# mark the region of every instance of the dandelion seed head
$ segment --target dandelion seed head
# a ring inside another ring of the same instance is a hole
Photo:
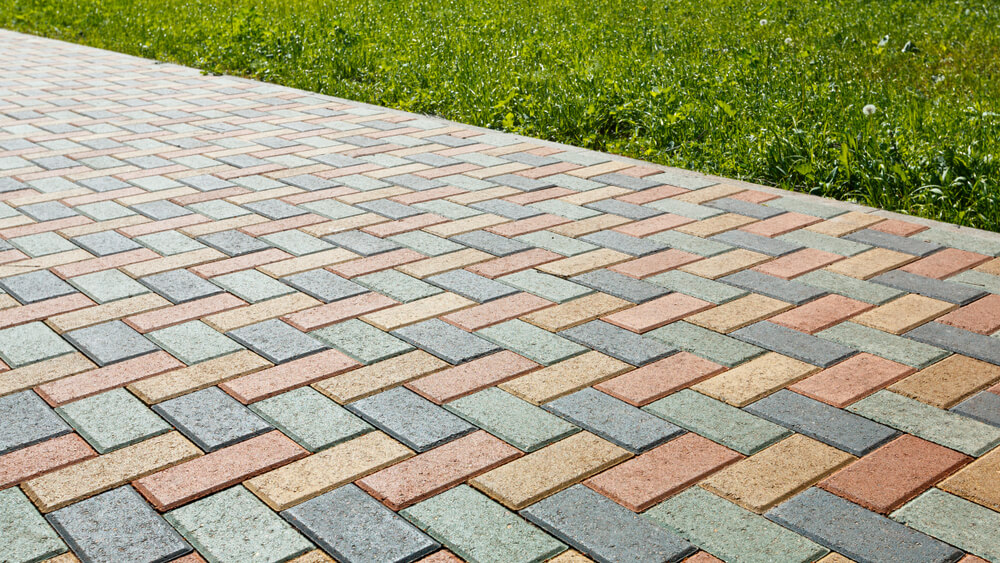
[[[763,26],[768,24],[768,20],[764,19],[761,19],[759,22],[760,25]]]
[[[793,42],[792,38],[788,37],[784,40],[784,41],[786,45],[791,45]]]
[[[870,116],[876,113],[877,109],[875,105],[871,104],[870,104],[863,106],[862,111],[865,116]]]

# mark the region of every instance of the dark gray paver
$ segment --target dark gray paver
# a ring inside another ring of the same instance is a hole
[[[327,303],[355,296],[368,292],[368,289],[329,271],[324,269],[316,269],[280,279],[285,283],[315,298]]]
[[[121,321],[112,321],[64,333],[63,337],[95,362],[102,366],[134,358],[161,350],[155,344]]]
[[[265,242],[239,231],[233,230],[228,230],[201,236],[197,240],[222,252],[230,256],[238,256],[270,248],[270,245]]]
[[[898,432],[891,428],[857,415],[787,390],[780,391],[745,407],[746,411],[857,456],[863,456],[897,436]]]
[[[165,563],[193,550],[170,525],[130,486],[123,486],[60,509],[47,515],[47,519],[63,538],[83,563]]]
[[[634,453],[641,453],[661,444],[683,433],[684,430],[660,418],[593,388],[586,388],[572,394],[565,396],[543,405],[546,410],[555,414]]]
[[[462,244],[468,247],[487,252],[496,256],[506,256],[530,249],[532,247],[519,241],[489,232],[480,230],[478,231],[473,231],[452,237],[449,240]]]
[[[304,447],[313,452],[333,446],[374,430],[374,428],[344,408],[310,387],[302,387],[252,404],[249,408]]]
[[[402,248],[398,243],[359,231],[346,231],[323,237],[323,240],[364,256],[370,256]]]
[[[592,490],[582,485],[575,485],[522,510],[520,514],[546,531],[600,563],[650,562],[667,562],[678,561],[698,550],[691,543]]]
[[[573,341],[635,366],[640,366],[661,359],[677,352],[677,350],[661,341],[632,332],[599,320],[595,320],[563,331],[558,334]]]
[[[432,319],[393,331],[391,334],[452,364],[460,364],[500,350],[499,347],[482,338],[437,319]]]
[[[518,293],[517,289],[510,286],[476,274],[463,269],[459,269],[426,278],[425,281],[449,291],[480,303],[487,302]]]
[[[406,520],[380,503],[353,484],[349,484],[281,512],[282,516],[338,561],[346,563],[367,563],[376,561],[390,563],[409,563],[435,551],[440,545]]]
[[[403,443],[415,451],[422,452],[465,435],[476,430],[475,426],[411,391],[402,387],[397,387],[345,405],[349,410]]]
[[[865,229],[840,237],[848,240],[918,256],[927,256],[942,249],[941,245],[913,238],[905,237],[870,229]]]
[[[915,561],[947,563],[958,559],[963,555],[960,550],[876,513],[872,512],[824,490],[816,488],[811,488],[765,513],[765,517],[780,524],[860,563]]]
[[[664,244],[648,238],[639,238],[615,231],[605,230],[579,237],[581,240],[607,248],[635,256],[643,256],[655,253],[669,248]]]
[[[105,256],[142,248],[142,246],[125,236],[115,231],[103,231],[99,232],[75,237],[70,240],[75,244],[97,256]]]
[[[713,240],[771,256],[783,256],[804,248],[798,244],[775,238],[771,238],[739,230],[731,230],[709,237]]]
[[[600,269],[570,278],[570,281],[635,303],[642,303],[668,294],[669,290],[657,285],[604,269]]]
[[[277,319],[271,319],[262,322],[236,329],[227,333],[228,336],[274,363],[283,363],[304,357],[325,350],[326,346],[316,339]]]
[[[982,391],[963,401],[951,408],[951,411],[991,425],[1000,427],[1000,395],[989,391]]]
[[[191,393],[154,405],[152,409],[169,422],[204,451],[210,452],[264,433],[272,429],[270,425],[243,405],[217,387],[212,387]]]
[[[72,428],[51,409],[40,397],[30,390],[20,392],[0,397],[0,455],[71,432]]]
[[[827,291],[796,281],[783,279],[752,270],[744,270],[721,278],[718,281],[752,292],[797,305],[803,304],[814,300],[827,294]]]
[[[906,338],[968,356],[1000,366],[1000,339],[994,338],[949,325],[935,322],[931,322],[923,325],[904,334]]]
[[[23,304],[29,304],[78,292],[75,288],[47,270],[39,270],[34,272],[12,276],[0,280],[0,287],[9,294]]]
[[[733,332],[731,336],[747,342],[820,367],[829,367],[855,354],[857,350],[773,323],[762,321]]]
[[[178,269],[141,278],[138,280],[149,288],[173,303],[177,304],[222,293],[223,289],[185,269]]]
[[[927,297],[961,305],[966,305],[988,294],[984,290],[963,284],[922,276],[899,270],[895,270],[873,277],[868,281],[912,293],[916,293]]]

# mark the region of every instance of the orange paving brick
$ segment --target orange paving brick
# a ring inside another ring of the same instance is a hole
[[[444,315],[440,319],[471,332],[528,314],[554,305],[554,303],[529,293],[520,293]]]
[[[766,262],[773,258],[764,254],[742,249],[736,249],[716,256],[691,263],[677,268],[682,271],[713,280]]]
[[[851,321],[897,335],[911,330],[957,308],[957,305],[914,294],[907,294],[892,301],[853,317]]]
[[[231,294],[225,293],[139,314],[124,318],[123,321],[140,333],[144,333],[172,326],[213,314],[238,308],[247,305],[247,303]]]
[[[904,266],[900,270],[915,274],[938,279],[943,279],[970,269],[991,259],[991,257],[954,248],[946,248]]]
[[[258,401],[350,370],[360,365],[357,362],[336,350],[327,350],[309,356],[250,373],[221,383],[219,387],[238,400],[246,404]]]
[[[816,249],[806,248],[754,267],[753,269],[762,273],[785,279],[792,279],[807,273],[825,267],[844,258],[835,254]]]
[[[830,294],[770,318],[770,322],[778,324],[803,332],[812,334],[840,323],[858,314],[873,309],[874,305],[866,303],[835,294]]]
[[[293,461],[307,456],[309,452],[278,431],[271,431],[160,471],[134,481],[133,485],[159,511],[169,510]]]
[[[702,259],[701,256],[675,249],[671,249],[614,265],[608,269],[631,277],[640,279],[671,270]]]
[[[636,306],[602,317],[603,321],[637,333],[644,333],[713,307],[713,304],[681,293],[673,293]]]
[[[560,200],[571,204],[583,206],[584,205],[630,193],[632,193],[632,190],[615,186],[608,186],[579,192],[559,198]]]
[[[686,352],[681,352],[594,385],[594,388],[634,405],[642,406],[725,371],[725,367]]]
[[[511,379],[539,368],[539,364],[512,352],[506,350],[462,364],[436,372],[406,383],[405,386],[437,404],[442,404]]]
[[[158,254],[146,248],[134,250],[72,263],[54,267],[50,270],[60,277],[64,279],[128,265],[159,258]]]
[[[916,256],[881,248],[874,248],[856,255],[834,263],[824,268],[829,271],[864,280],[897,268],[917,259]]]
[[[992,451],[973,461],[968,465],[940,483],[939,488],[1000,512],[1000,481],[996,478],[1000,471],[1000,449],[994,448]]]
[[[971,395],[1000,381],[1000,367],[959,354],[954,354],[893,384],[888,388],[893,391],[939,408],[949,408]]]
[[[1000,275],[1000,258],[995,258],[978,266],[973,269],[979,271],[993,275]]]
[[[965,330],[988,335],[1000,331],[1000,295],[991,294],[968,305],[964,306],[935,320],[938,322],[951,325]]]
[[[213,261],[226,258],[226,255],[212,248],[206,248],[139,262],[120,267],[121,271],[135,278],[143,277],[181,268],[186,268]]]
[[[389,467],[361,479],[356,484],[393,510],[399,510],[444,491],[467,480],[520,457],[520,450],[485,432],[480,430]]]
[[[521,271],[562,258],[562,255],[543,249],[532,249],[517,253],[509,256],[493,259],[468,266],[464,269],[477,274],[492,279]]]
[[[743,458],[741,454],[693,433],[687,433],[586,480],[583,484],[635,512],[641,512],[715,472]]]
[[[0,490],[44,474],[97,456],[96,452],[78,435],[74,433],[65,435],[0,455]]]
[[[817,372],[821,368],[773,352],[769,352],[764,355],[754,359],[693,385],[692,389],[714,398],[738,407],[743,407],[781,389],[790,384]]]
[[[529,323],[552,332],[564,330],[595,319],[601,316],[618,312],[633,306],[631,302],[599,292],[591,294],[523,316],[523,320]]]
[[[174,369],[185,367],[183,363],[165,352],[158,352],[80,373],[40,385],[36,390],[39,395],[52,406],[57,406],[129,384]]]
[[[507,381],[497,386],[502,389],[527,401],[537,404],[541,404],[621,374],[632,369],[631,365],[595,351],[591,351]]]
[[[421,228],[445,222],[447,219],[438,215],[432,214],[423,214],[406,218],[400,220],[369,225],[362,228],[360,230],[367,233],[382,238],[421,229]]]
[[[887,514],[905,503],[972,460],[968,456],[908,434],[904,434],[833,474],[819,483],[818,486],[876,512]]]
[[[307,309],[284,316],[280,318],[297,329],[307,332],[370,313],[391,307],[399,303],[395,300],[375,292],[369,292],[364,294]]]
[[[45,322],[59,334],[80,328],[113,320],[117,320],[128,316],[172,305],[169,301],[154,293],[142,295],[111,302],[49,317]]]
[[[695,220],[677,215],[667,213],[662,215],[616,227],[612,230],[632,236],[641,237],[646,237],[653,234],[672,229],[679,226],[694,222]]]
[[[862,352],[838,364],[819,372],[812,376],[789,386],[790,390],[837,407],[842,408],[867,396],[915,372],[914,368]]]
[[[686,317],[684,321],[721,333],[728,333],[772,316],[783,311],[792,309],[793,305],[779,300],[753,293],[693,315]]]
[[[269,367],[271,363],[250,351],[243,350],[231,354],[196,364],[191,366],[173,370],[129,384],[127,388],[140,399],[149,404],[153,404],[191,392],[200,390],[243,375]]]
[[[321,302],[303,293],[298,292],[230,310],[201,317],[203,322],[219,332],[225,332],[266,320],[321,306]]]
[[[344,373],[311,385],[316,389],[339,403],[348,403],[449,367],[449,364],[421,350],[414,351]]]

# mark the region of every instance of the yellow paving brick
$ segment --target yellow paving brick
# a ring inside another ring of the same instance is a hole
[[[72,503],[197,457],[203,453],[177,431],[170,432],[75,464],[30,480],[22,485],[24,491],[42,512],[50,512]]]
[[[360,256],[343,248],[336,248],[305,255],[258,266],[256,269],[274,278],[279,278],[339,263],[358,258]]]
[[[633,259],[631,255],[605,248],[599,249],[536,266],[536,270],[562,277],[570,277],[613,265]]]
[[[234,378],[266,368],[273,364],[249,350],[244,350],[187,367],[174,370],[132,383],[126,387],[135,395],[148,404],[153,404],[215,385]]]
[[[701,486],[754,512],[762,513],[787,498],[807,488],[857,458],[849,454],[800,434],[793,435],[751,456],[721,470],[701,482]]]
[[[574,550],[571,549],[549,560],[548,563],[594,563],[591,559]]]
[[[857,323],[898,335],[917,327],[957,308],[957,305],[915,294],[908,294],[854,317],[850,320]]]
[[[395,306],[361,316],[360,319],[384,331],[391,331],[402,327],[466,308],[477,305],[476,302],[451,292],[445,292],[439,294]]]
[[[561,200],[574,205],[583,205],[623,195],[633,193],[632,190],[614,186],[608,186],[604,187],[580,192],[559,198]]]
[[[939,488],[997,511],[1000,511],[1000,466],[1000,448],[995,448],[990,452],[984,455],[946,479],[937,486]]]
[[[62,229],[56,232],[66,238],[71,238],[89,234],[111,230],[149,222],[152,220],[142,215],[134,215],[111,220],[96,222]]]
[[[74,352],[47,360],[11,370],[0,374],[0,396],[31,388],[58,379],[96,368],[95,364],[82,354]]]
[[[341,374],[313,384],[313,387],[339,403],[346,403],[354,401],[448,367],[449,364],[422,350],[417,350]]]
[[[279,317],[287,314],[322,305],[323,303],[303,293],[298,292],[260,302],[252,305],[218,313],[203,318],[202,321],[218,331],[225,332],[262,321]]]
[[[372,213],[362,214],[316,224],[303,227],[298,230],[314,236],[320,237],[350,230],[360,229],[371,225],[388,222],[388,218]]]
[[[751,294],[684,318],[685,321],[722,333],[729,333],[792,308],[793,305],[782,301],[757,294]]]
[[[973,394],[995,383],[1000,380],[1000,367],[959,354],[954,354],[897,382],[888,388],[893,391],[928,404],[944,409],[949,408]]]
[[[93,256],[87,251],[80,249],[52,254],[45,256],[13,262],[0,266],[0,278],[27,273],[93,258]]]
[[[755,222],[758,220],[745,216],[731,213],[727,213],[700,221],[676,227],[674,230],[687,234],[704,238],[708,237],[741,227]]]
[[[281,511],[415,455],[413,451],[381,432],[374,431],[243,482],[246,487],[276,511]]]
[[[217,260],[229,258],[225,254],[213,248],[205,248],[197,250],[181,253],[150,260],[135,263],[124,266],[118,269],[133,277],[138,278],[181,268],[185,268]]]
[[[772,352],[771,352],[696,384],[691,388],[704,394],[738,407],[742,407],[812,374],[818,372],[821,368]]]
[[[398,266],[395,269],[411,276],[422,279],[434,275],[461,268],[494,258],[494,256],[476,249],[466,249]]]
[[[700,204],[717,199],[728,197],[748,190],[729,184],[722,183],[700,189],[691,191],[674,197],[675,200],[696,204]]]
[[[71,312],[51,317],[45,321],[53,330],[60,333],[108,321],[120,319],[132,315],[173,305],[169,301],[155,293],[149,293]]]
[[[243,227],[269,221],[266,217],[254,214],[249,214],[219,221],[211,221],[188,226],[178,229],[182,233],[192,237],[197,237],[217,232],[228,230],[234,230]]]
[[[412,190],[398,186],[393,186],[385,188],[374,190],[359,192],[353,194],[349,194],[337,197],[336,199],[344,203],[352,205],[359,203],[392,197],[407,194],[412,192]]]
[[[683,265],[678,269],[704,278],[715,279],[746,269],[771,260],[770,256],[744,249],[736,249],[713,257]]]
[[[994,275],[1000,276],[1000,258],[996,258],[978,266],[974,268],[975,270]]]
[[[529,373],[498,385],[502,389],[534,404],[541,404],[632,370],[631,365],[595,351],[591,351],[584,354]]]
[[[503,186],[476,191],[468,192],[451,196],[444,198],[448,201],[462,205],[469,205],[483,201],[505,197],[522,193],[521,191],[511,187]]]
[[[485,229],[497,225],[510,222],[509,218],[487,213],[425,227],[422,230],[434,235],[446,238],[477,230]]]
[[[472,479],[470,484],[513,510],[518,510],[568,487],[584,479],[631,457],[631,453],[588,432],[583,431],[517,459]]]
[[[825,270],[860,279],[866,279],[897,268],[919,258],[915,256],[881,248],[872,249],[826,266]]]
[[[852,211],[828,220],[805,227],[808,230],[835,237],[838,237],[858,231],[885,220],[884,218],[854,211]]]
[[[607,294],[598,292],[588,295],[523,316],[521,319],[534,325],[552,332],[556,332],[570,328],[609,314],[632,307],[633,303]]]
[[[577,221],[570,222],[548,228],[547,230],[559,234],[573,238],[582,236],[603,230],[607,230],[631,222],[629,219],[617,215],[609,214],[604,214]]]

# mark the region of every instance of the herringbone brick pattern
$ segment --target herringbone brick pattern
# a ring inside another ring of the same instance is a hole
[[[283,88],[0,31],[0,560],[5,561],[297,561],[715,561],[1000,561],[1000,238],[886,217],[868,210],[738,184]]]

